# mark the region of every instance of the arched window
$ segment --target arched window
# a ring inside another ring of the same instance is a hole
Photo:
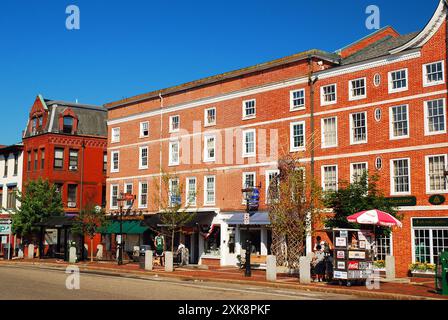
[[[73,117],[69,116],[64,116],[63,121],[63,133],[72,134],[73,130],[74,121]]]

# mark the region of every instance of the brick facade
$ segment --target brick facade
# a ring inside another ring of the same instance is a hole
[[[410,191],[399,196],[409,195],[417,198],[417,206],[399,208],[404,215],[403,228],[393,232],[393,252],[397,260],[398,275],[405,275],[412,260],[411,217],[447,217],[448,205],[434,206],[429,203],[429,197],[425,157],[433,155],[447,155],[448,145],[446,130],[446,101],[447,94],[446,73],[440,84],[425,86],[424,65],[441,61],[446,71],[446,3],[442,1],[428,27],[413,36],[400,36],[391,28],[384,29],[342,50],[339,56],[314,51],[168,89],[108,104],[108,157],[110,162],[114,152],[119,152],[119,171],[112,173],[109,165],[107,186],[108,202],[111,198],[111,185],[118,185],[121,192],[126,182],[132,184],[134,193],[139,195],[139,183],[148,182],[149,196],[154,191],[160,169],[178,174],[184,185],[187,177],[196,177],[197,195],[196,208],[201,211],[227,212],[244,211],[241,191],[244,172],[256,173],[256,185],[262,185],[260,210],[265,210],[266,170],[277,170],[277,158],[291,152],[291,124],[305,122],[305,150],[297,152],[309,177],[311,158],[315,159],[315,178],[320,184],[322,167],[337,165],[337,178],[339,182],[350,181],[350,164],[366,162],[369,171],[374,172],[378,157],[382,162],[379,185],[386,196],[394,196],[391,184],[391,160],[405,158],[410,160]],[[425,108],[427,101],[443,99],[445,130],[433,135],[425,133]],[[396,139],[391,136],[391,107],[407,105],[407,123],[408,137]],[[353,144],[350,119],[352,114],[365,112],[367,125],[367,142]],[[337,117],[337,147],[322,147],[322,119]],[[242,131],[256,129],[256,157],[242,157]],[[390,91],[390,72],[407,69],[406,90]],[[209,134],[216,134],[216,161],[204,162],[204,138]],[[360,99],[350,99],[350,80],[365,78],[366,97]],[[322,105],[320,88],[333,84],[337,86],[337,100],[334,104]],[[211,204],[204,203],[204,178],[215,175],[215,201]],[[170,141],[181,139],[181,164],[169,166]],[[291,110],[291,92],[304,89],[305,107]],[[256,99],[256,117],[244,120],[242,113],[244,101]],[[139,169],[139,149],[148,146],[148,169]],[[209,108],[216,108],[216,125],[204,126],[205,112]],[[146,214],[156,213],[158,209],[151,200],[143,209],[137,201],[134,208]],[[170,116],[179,116],[181,130],[177,133],[169,133]],[[386,42],[391,44],[387,50],[376,56],[363,58],[363,51],[370,52],[382,48]],[[141,122],[149,122],[149,137],[140,137]],[[112,131],[119,127],[120,137],[118,142],[111,141]],[[376,109],[381,110],[381,119],[375,119]],[[314,155],[311,151],[311,140],[314,136]],[[448,193],[446,188],[435,193]],[[309,78],[317,80],[312,85]],[[314,121],[314,134],[311,129]]]

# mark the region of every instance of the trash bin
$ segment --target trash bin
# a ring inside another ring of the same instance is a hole
[[[141,269],[145,269],[145,254],[147,250],[151,250],[151,246],[147,245],[142,245],[141,247],[140,245],[139,256],[139,266]]]

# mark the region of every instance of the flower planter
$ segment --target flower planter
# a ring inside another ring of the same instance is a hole
[[[419,270],[412,270],[411,273],[412,277],[421,278],[434,278],[435,274],[435,272],[434,271],[426,270],[427,271]]]

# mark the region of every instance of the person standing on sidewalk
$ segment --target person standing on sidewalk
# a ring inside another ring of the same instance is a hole
[[[155,238],[154,240],[154,244],[156,249],[156,256],[159,257],[160,265],[163,266],[164,264],[163,258],[164,256],[164,239],[163,235],[159,232]]]

